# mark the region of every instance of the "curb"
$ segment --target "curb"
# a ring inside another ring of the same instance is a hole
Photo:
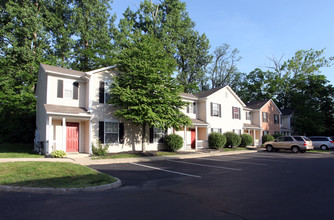
[[[117,181],[112,183],[98,186],[87,187],[79,188],[46,188],[28,187],[14,186],[0,185],[0,191],[13,192],[20,192],[41,193],[62,193],[83,192],[95,192],[108,190],[117,188],[121,187],[122,183],[120,179],[114,177]]]

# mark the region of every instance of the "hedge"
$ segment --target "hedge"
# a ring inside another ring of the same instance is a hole
[[[166,146],[168,150],[173,151],[173,152],[178,150],[182,148],[183,144],[183,138],[181,136],[174,134],[169,134],[171,135],[167,135],[164,140]]]
[[[209,147],[213,149],[218,149],[224,147],[226,143],[226,138],[225,136],[221,134],[216,132],[211,132],[213,133],[210,133],[208,141],[209,143]]]
[[[245,147],[250,146],[253,142],[253,137],[252,139],[251,135],[245,133],[245,134],[240,135],[241,139],[240,147],[241,145],[241,147]]]
[[[226,142],[225,147],[230,147],[239,146],[241,142],[241,137],[235,133],[233,132],[227,132],[223,134],[226,136]]]

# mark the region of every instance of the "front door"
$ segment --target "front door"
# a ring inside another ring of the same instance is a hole
[[[194,149],[195,149],[196,136],[196,132],[195,129],[191,129],[191,148]]]
[[[66,151],[69,152],[79,152],[79,123],[66,123]]]

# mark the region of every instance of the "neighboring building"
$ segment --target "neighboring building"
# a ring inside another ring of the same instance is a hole
[[[282,114],[281,129],[281,134],[285,136],[289,136],[292,135],[292,129],[291,125],[292,123],[293,113],[292,109],[283,109],[281,110]]]
[[[73,152],[92,153],[92,145],[98,142],[109,145],[109,152],[136,151],[142,150],[141,137],[142,127],[117,118],[113,114],[116,108],[107,102],[110,98],[109,86],[117,72],[117,67],[108,67],[86,72],[77,71],[48,65],[41,64],[39,70],[36,94],[37,102],[35,149],[43,144],[44,153],[49,154],[55,150],[62,150],[66,152]],[[182,149],[196,149],[208,147],[208,137],[211,132],[223,133],[230,131],[240,134],[249,133],[254,139],[254,145],[260,145],[263,134],[281,133],[280,119],[283,123],[284,132],[290,127],[285,125],[285,118],[281,119],[281,113],[273,101],[269,100],[245,105],[229,86],[226,86],[195,94],[180,93],[181,98],[190,104],[182,110],[192,120],[192,127],[181,127],[180,130],[155,128],[147,128],[146,134],[147,150],[160,150],[164,148],[163,139],[166,134],[176,133],[184,138],[184,145]]]
[[[256,131],[261,131],[260,135],[256,134],[256,138],[260,138],[256,140],[258,140],[258,145],[262,145],[262,136],[268,134],[280,134],[281,132],[281,120],[282,114],[280,110],[276,105],[272,99],[268,100],[260,101],[258,101],[250,103],[247,104],[247,109],[250,109],[250,113],[252,116],[252,125],[256,126],[256,127],[262,129]]]

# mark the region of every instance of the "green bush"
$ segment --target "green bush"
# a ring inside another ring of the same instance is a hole
[[[61,150],[56,150],[52,152],[51,155],[52,158],[63,158],[67,156],[65,152]]]
[[[275,140],[277,138],[284,135],[280,134],[273,134],[272,136],[273,136]]]
[[[173,152],[179,150],[181,147],[182,149],[183,143],[183,138],[181,136],[174,134],[169,134],[171,135],[167,135],[164,140],[166,146],[168,150],[169,150]]]
[[[262,138],[262,144],[266,143],[264,142],[273,141],[275,139],[272,135],[268,134],[266,136],[265,134]]]
[[[209,144],[209,147],[213,149],[216,149],[223,148],[226,142],[226,137],[223,135],[219,133],[215,132],[211,133],[210,133],[208,140]]]
[[[97,145],[96,147],[93,143],[92,146],[92,151],[93,155],[98,156],[107,156],[108,152],[109,145],[104,145],[104,147],[101,143],[101,141],[100,143],[98,140]]]
[[[225,147],[230,147],[239,146],[241,142],[241,137],[235,133],[233,132],[227,132],[223,134],[226,136],[226,142]]]
[[[245,134],[240,135],[241,139],[240,147],[241,145],[241,147],[245,147],[250,146],[253,142],[253,137],[252,139],[251,135],[245,133]]]

